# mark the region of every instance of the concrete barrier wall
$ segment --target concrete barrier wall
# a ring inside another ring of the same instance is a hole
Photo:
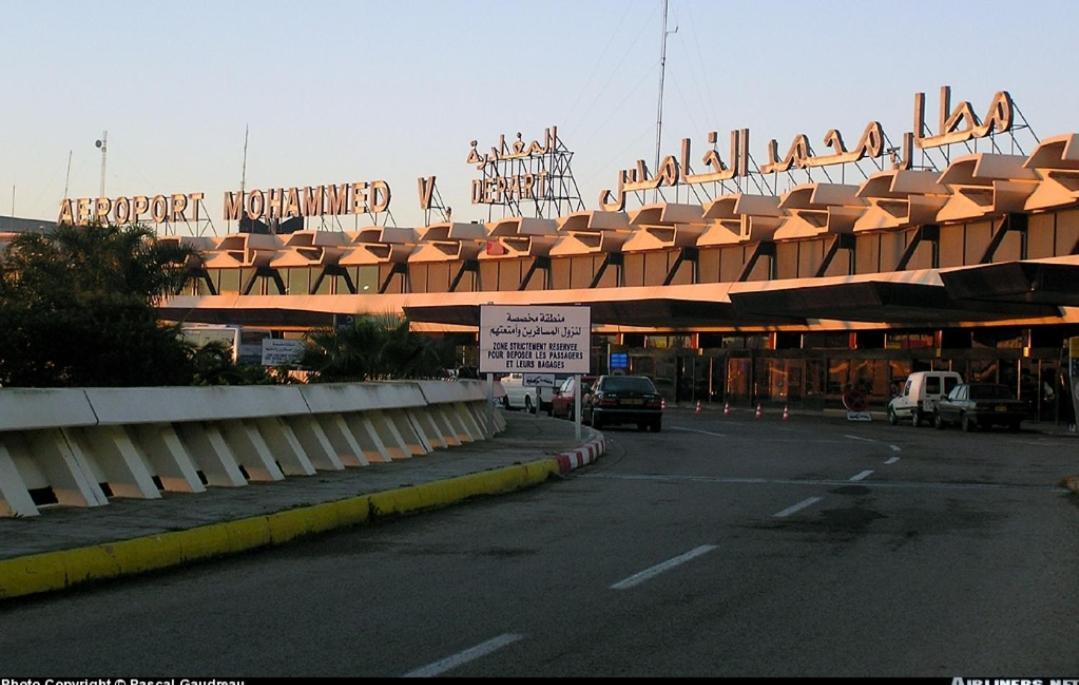
[[[40,512],[30,491],[50,491],[60,505],[92,507],[106,505],[111,497],[159,498],[162,491],[199,493],[210,487],[242,487],[253,481],[269,481],[410,458],[468,442],[489,438],[505,428],[505,420],[487,399],[482,382],[465,380],[453,382],[438,381],[270,386],[51,389],[0,389],[0,516],[37,516]]]

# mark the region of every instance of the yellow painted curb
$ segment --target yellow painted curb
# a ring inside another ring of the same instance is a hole
[[[448,506],[474,496],[499,494],[537,485],[559,472],[558,461],[551,458],[423,484],[286,510],[280,512],[125,540],[0,560],[0,600],[72,587],[81,583],[141,573],[286,542],[303,536],[364,523],[377,518],[407,514],[425,509]]]

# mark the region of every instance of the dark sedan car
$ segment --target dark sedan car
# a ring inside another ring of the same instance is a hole
[[[644,376],[619,376],[605,375],[599,377],[587,398],[582,400],[583,420],[598,429],[605,425],[632,423],[636,424],[639,430],[651,429],[654,433],[662,429],[662,398],[649,378]]]
[[[978,428],[989,428],[994,425],[1003,425],[1014,431],[1018,431],[1022,420],[1029,417],[1029,408],[1026,402],[1016,399],[1014,391],[1006,385],[983,383],[959,384],[943,399],[938,402],[934,422],[938,429],[950,424],[959,424],[965,432]]]

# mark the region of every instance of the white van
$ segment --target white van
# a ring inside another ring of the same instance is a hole
[[[956,386],[963,382],[960,373],[949,371],[919,371],[911,374],[906,381],[902,393],[891,400],[888,406],[888,419],[890,424],[895,425],[901,420],[911,420],[913,425],[931,424],[935,414],[937,402],[948,394]]]
[[[503,407],[507,409],[520,408],[534,413],[539,403],[537,397],[537,389],[533,387],[523,386],[523,373],[510,373],[500,378],[500,383],[505,392],[502,401]]]

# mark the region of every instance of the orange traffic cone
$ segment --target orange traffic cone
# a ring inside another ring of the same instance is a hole
[[[729,401],[725,402],[725,403],[723,412],[724,416],[730,416],[731,414],[731,410],[730,406]]]
[[[695,408],[695,415],[700,415],[702,410],[701,400],[700,402],[699,399],[696,403]]]
[[[758,403],[755,413],[755,419],[761,419],[763,416],[762,404]]]
[[[782,420],[784,421],[788,421],[790,417],[789,410],[787,405],[785,405],[784,408],[782,416]]]

